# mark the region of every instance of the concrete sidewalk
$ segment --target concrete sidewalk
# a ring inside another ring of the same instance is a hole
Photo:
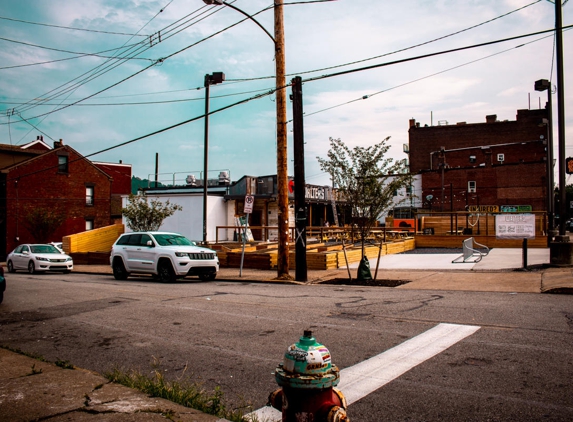
[[[370,259],[371,274],[377,280],[389,280],[404,283],[396,288],[405,289],[500,292],[543,293],[550,292],[573,293],[573,267],[549,267],[549,248],[529,249],[527,255],[527,268],[524,268],[522,249],[497,248],[492,250],[478,263],[451,263],[461,254],[443,253],[410,253],[387,255],[382,256],[379,264],[376,259]],[[330,270],[307,270],[307,282],[294,281],[296,274],[294,270],[289,271],[293,281],[286,280],[277,280],[277,270],[262,270],[231,268],[221,268],[215,281],[252,282],[306,284],[328,283],[334,281],[346,284],[359,284],[350,280],[356,278],[358,263],[353,263],[350,267]],[[112,274],[111,267],[106,265],[98,266],[75,265],[74,272],[81,273]]]
[[[118,384],[112,383],[102,376],[83,369],[64,369],[55,365],[0,348],[0,420],[13,422],[46,420],[55,421],[141,421],[145,422],[166,421],[199,422],[221,422],[226,420],[175,404],[167,400],[149,397],[145,394]]]

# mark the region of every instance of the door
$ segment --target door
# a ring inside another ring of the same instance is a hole
[[[15,249],[12,259],[12,262],[15,269],[22,269],[26,270],[30,259],[30,250],[28,245],[21,245]]]

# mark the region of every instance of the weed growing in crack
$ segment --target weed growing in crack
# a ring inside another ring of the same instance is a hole
[[[42,369],[36,369],[35,364],[33,364],[31,368],[31,372],[28,375],[28,376],[40,374],[42,373]]]
[[[224,400],[224,395],[219,386],[212,391],[207,391],[199,382],[194,382],[187,376],[182,375],[179,379],[171,381],[166,379],[159,367],[157,360],[152,364],[153,370],[150,376],[135,370],[124,370],[117,368],[103,374],[111,381],[143,392],[151,396],[163,398],[178,404],[191,408],[235,422],[246,422],[245,414],[252,410],[252,406],[248,405],[242,406],[237,409],[228,409]]]

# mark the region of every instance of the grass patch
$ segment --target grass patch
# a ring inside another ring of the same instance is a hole
[[[44,357],[39,354],[33,353],[25,352],[18,348],[14,348],[6,345],[1,345],[0,347],[6,350],[26,356],[43,362],[48,362]]]
[[[252,406],[248,405],[241,406],[236,409],[228,409],[225,403],[222,390],[218,386],[212,391],[207,391],[199,382],[194,382],[187,376],[183,376],[176,380],[167,380],[155,363],[152,375],[147,375],[135,370],[124,370],[116,368],[109,372],[104,373],[105,377],[111,381],[143,392],[153,397],[163,398],[175,403],[207,413],[234,422],[246,422],[245,415],[252,410]]]
[[[58,358],[55,363],[55,365],[61,368],[66,369],[74,369],[74,367],[70,362],[66,360],[62,360]]]

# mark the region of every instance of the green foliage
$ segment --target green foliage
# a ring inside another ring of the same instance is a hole
[[[36,207],[32,208],[29,208],[24,215],[23,224],[37,243],[44,243],[48,242],[53,234],[62,224],[66,218],[65,212],[57,208],[49,208]]]
[[[182,210],[182,206],[175,204],[171,204],[168,200],[164,203],[157,199],[150,200],[144,195],[136,195],[130,194],[127,206],[122,209],[122,213],[125,217],[127,221],[127,226],[134,231],[157,231],[165,219],[175,213],[175,211]]]
[[[134,370],[124,371],[117,368],[103,375],[109,380],[141,391],[153,397],[160,397],[181,405],[191,408],[235,422],[243,422],[245,413],[243,408],[232,410],[227,409],[223,399],[223,393],[219,387],[216,387],[214,391],[209,392],[204,389],[201,384],[192,381],[187,377],[172,381],[167,380],[161,370],[156,365],[151,376],[146,375]],[[249,405],[245,407],[248,412],[252,409]]]
[[[58,358],[55,362],[55,365],[61,368],[66,369],[74,369],[74,366],[67,360],[62,360]]]
[[[363,246],[366,238],[379,217],[393,206],[398,205],[394,201],[394,192],[411,184],[411,178],[403,161],[394,162],[393,158],[384,158],[390,147],[386,143],[389,137],[376,144],[365,148],[357,146],[350,150],[340,139],[330,138],[331,149],[327,153],[327,159],[317,157],[320,166],[323,171],[329,173],[338,189],[340,201],[346,201],[352,208],[353,223],[358,227]]]

